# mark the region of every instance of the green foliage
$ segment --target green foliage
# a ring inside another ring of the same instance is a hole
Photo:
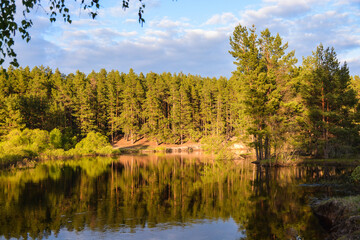
[[[12,130],[9,134],[5,136],[5,140],[1,143],[0,147],[1,147],[3,153],[9,153],[16,149],[20,150],[24,150],[31,151],[35,153],[40,153],[45,150],[49,148],[49,135],[48,131],[36,129],[32,130],[28,129],[24,129],[23,131],[19,130]]]
[[[100,132],[114,142],[121,136],[134,142],[143,137],[152,139],[159,143],[183,143],[187,141],[199,141],[202,137],[215,134],[230,137],[236,132],[240,132],[237,123],[239,118],[238,109],[233,108],[238,99],[228,97],[233,88],[225,78],[216,79],[205,78],[190,75],[165,73],[161,74],[150,73],[145,76],[141,73],[137,74],[132,70],[127,74],[116,71],[107,72],[103,69],[98,73],[93,71],[88,76],[78,70],[75,74],[65,75],[42,66],[31,69],[27,68],[0,70],[1,101],[0,108],[0,134],[5,135],[12,130],[26,127],[30,129],[38,128],[50,131],[55,128],[61,131],[63,140],[62,146],[66,151],[74,147],[76,143],[75,135],[83,137],[92,131]]]
[[[355,91],[351,86],[351,79],[349,74],[349,70],[346,64],[341,67],[338,60],[334,48],[328,48],[324,49],[323,45],[319,45],[313,55],[303,60],[303,67],[299,77],[301,79],[300,92],[304,107],[303,118],[304,123],[302,131],[307,135],[307,139],[305,139],[303,147],[308,149],[310,153],[316,156],[325,158],[342,156],[352,154],[356,152],[359,141],[359,128],[357,123],[359,119],[356,112],[356,108],[358,108],[358,102]]]
[[[63,146],[63,138],[62,134],[60,130],[56,128],[54,128],[50,133],[49,135],[50,139],[50,143],[55,149],[62,148]]]
[[[40,129],[52,132],[49,137],[49,146],[27,149],[41,154],[44,148],[63,149],[67,154],[74,155],[77,150],[67,151],[75,147],[77,142],[91,132],[99,132],[114,143],[122,137],[135,144],[139,139],[146,138],[156,141],[158,145],[163,143],[180,144],[190,141],[205,141],[204,148],[222,156],[221,158],[229,158],[225,140],[235,136],[254,147],[259,160],[270,159],[285,160],[297,154],[330,157],[348,156],[359,151],[359,134],[360,106],[357,99],[359,95],[359,77],[350,80],[347,65],[340,67],[334,50],[319,48],[313,56],[304,59],[301,69],[294,66],[296,60],[293,52],[287,52],[287,45],[278,34],[274,36],[266,29],[258,36],[254,27],[249,29],[240,25],[234,30],[230,43],[237,68],[230,79],[202,77],[193,75],[162,73],[137,74],[131,69],[127,74],[116,71],[107,72],[104,68],[98,72],[94,71],[87,75],[79,71],[65,75],[58,70],[52,71],[49,67],[17,68],[0,69],[0,139],[4,139],[7,134],[15,129]],[[47,155],[58,155],[60,151],[53,152],[47,150]],[[111,153],[109,146],[103,150],[104,154]],[[92,154],[88,147],[83,154]]]
[[[112,153],[113,153],[113,149],[109,142],[108,141],[107,137],[97,132],[89,132],[86,137],[76,144],[75,149],[70,150],[71,153],[72,151],[76,154],[82,154],[80,155],[89,154],[95,154],[108,155]]]
[[[0,144],[0,164],[8,164],[23,160],[24,159],[33,159],[46,150],[50,147],[49,135],[47,131],[36,129],[32,130],[28,129],[24,129],[23,131],[19,130],[12,130],[9,134],[5,136],[3,141]]]
[[[294,57],[294,51],[285,53],[288,46],[287,43],[283,44],[280,35],[272,36],[268,28],[261,32],[261,36],[257,36],[255,27],[248,29],[238,24],[230,38],[230,43],[232,50],[230,53],[236,60],[237,69],[234,73],[233,79],[238,82],[238,100],[240,104],[240,113],[243,121],[242,125],[253,139],[252,145],[256,151],[256,156],[258,160],[270,159],[272,148],[277,155],[277,150],[281,145],[282,129],[284,132],[286,118],[280,115],[283,105],[288,99],[285,98],[286,88],[286,84],[291,76],[294,65],[297,61]]]
[[[354,170],[351,175],[351,179],[356,182],[360,182],[360,166],[357,166]]]
[[[65,158],[84,155],[112,155],[110,154],[120,153],[112,147],[108,142],[108,138],[100,133],[91,132],[75,146],[75,148],[68,150],[62,148],[62,146],[70,144],[67,139],[63,137],[64,135],[57,129],[53,129],[49,134],[46,130],[32,129],[24,129],[23,131],[19,130],[12,130],[9,134],[5,136],[3,141],[0,144],[0,165],[7,165],[14,164],[25,159],[32,160],[30,159],[38,158],[44,159]]]

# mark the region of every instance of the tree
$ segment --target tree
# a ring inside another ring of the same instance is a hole
[[[71,24],[72,23],[70,12],[72,12],[69,6],[70,4],[65,2],[65,0],[49,0],[46,7],[41,0],[25,0],[21,1],[21,6],[16,5],[17,0],[1,0],[0,5],[0,40],[1,52],[0,65],[4,62],[6,57],[11,58],[10,64],[14,66],[19,66],[16,56],[17,56],[13,48],[14,43],[14,38],[17,33],[20,34],[23,39],[29,42],[31,38],[30,34],[27,30],[33,25],[33,21],[26,16],[31,12],[36,11],[41,7],[49,17],[50,22],[55,22],[59,16],[66,22]],[[78,1],[74,1],[80,3],[80,8],[88,11],[90,16],[94,19],[98,15],[98,11],[101,7],[100,0],[82,0]],[[138,13],[139,23],[143,24],[145,21],[143,16],[145,5],[142,0],[138,0],[140,4]],[[20,21],[15,19],[15,15],[18,8],[23,9],[23,17]],[[129,6],[130,0],[123,0],[122,6],[125,11]]]
[[[143,122],[142,115],[143,110],[142,108],[145,96],[145,93],[142,79],[143,77],[141,73],[139,77],[131,68],[126,76],[125,75],[124,84],[127,88],[124,88],[122,102],[123,109],[120,116],[122,124],[122,128],[126,139],[130,140],[134,143],[138,138]]]
[[[121,121],[120,117],[122,105],[121,103],[121,99],[123,90],[124,74],[120,75],[121,74],[117,71],[111,71],[107,76],[107,81],[106,81],[108,92],[107,112],[108,118],[109,133],[107,134],[111,136],[111,141],[113,144],[117,136],[117,134],[121,129]]]
[[[239,99],[243,109],[243,114],[242,118],[246,123],[247,132],[253,139],[252,145],[254,146],[256,152],[257,160],[269,159],[271,155],[271,146],[277,144],[275,132],[277,128],[282,126],[277,122],[282,120],[277,117],[284,94],[282,90],[285,80],[288,76],[292,67],[295,62],[293,51],[287,54],[284,53],[288,46],[287,43],[283,44],[279,34],[273,37],[268,29],[263,30],[260,37],[257,36],[255,27],[248,29],[238,24],[230,38],[230,44],[233,50],[229,52],[236,60],[237,70],[233,73],[239,84],[239,88],[240,94]]]
[[[166,140],[167,134],[166,135],[167,125],[166,113],[164,110],[164,105],[165,97],[167,93],[163,80],[160,76],[152,72],[146,75],[146,87],[147,85],[146,97],[143,108],[144,109],[143,116],[145,120],[145,123],[143,127],[143,132],[149,136],[153,137],[158,144]]]
[[[96,120],[94,111],[93,107],[93,103],[95,100],[93,89],[90,82],[88,78],[86,78],[84,73],[77,71],[73,79],[73,83],[76,90],[74,93],[73,100],[75,107],[75,111],[73,114],[76,118],[78,122],[79,126],[81,130],[81,133],[84,137],[89,132],[97,130]]]
[[[359,106],[355,91],[351,87],[351,80],[346,62],[342,67],[337,59],[334,48],[328,48],[324,49],[323,45],[319,45],[313,55],[304,60],[301,74],[302,82],[301,94],[304,101],[305,111],[305,117],[307,125],[308,139],[307,146],[310,153],[318,157],[325,157],[323,158],[335,157],[354,152],[354,147],[357,146],[359,139],[359,130],[356,123],[357,121],[355,108]]]

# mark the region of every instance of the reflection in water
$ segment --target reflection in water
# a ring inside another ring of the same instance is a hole
[[[214,162],[201,156],[183,155],[151,155],[149,156],[121,156],[117,158],[96,158],[64,161],[46,162],[33,169],[4,172],[0,173],[0,238],[73,238],[74,234],[96,239],[99,235],[108,238],[142,239],[151,237],[164,238],[171,236],[176,239],[193,238],[219,239],[219,233],[225,239],[294,239],[299,236],[303,239],[324,239],[324,233],[312,213],[308,201],[310,196],[325,197],[341,193],[334,191],[332,181],[338,183],[342,176],[348,175],[351,169],[319,168],[294,168],[268,169],[260,168],[246,161],[234,162]],[[300,185],[323,182],[331,183],[312,187]]]

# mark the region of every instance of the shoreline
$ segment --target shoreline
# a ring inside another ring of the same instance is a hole
[[[160,148],[145,148],[141,149],[132,147],[126,147],[114,148],[115,152],[108,154],[98,154],[98,153],[75,155],[47,156],[43,154],[30,158],[26,158],[15,160],[8,162],[0,163],[0,170],[13,169],[31,168],[41,161],[51,160],[55,161],[59,160],[74,159],[85,157],[113,157],[131,154],[149,154],[162,153],[166,154],[177,153],[181,154],[183,153],[202,152],[206,153],[205,150],[198,147],[180,146],[176,147],[170,146]],[[343,167],[360,166],[360,159],[350,158],[328,159],[311,159],[307,158],[294,160],[290,160],[286,162],[271,162],[267,161],[261,162],[254,160],[254,156],[244,154],[240,154],[230,161],[251,161],[251,163],[262,167],[270,167],[274,168],[281,167],[299,167],[303,166],[314,167],[320,166],[322,167],[326,166],[333,167]]]
[[[350,158],[328,159],[317,159],[305,158],[303,159],[291,160],[284,162],[273,162],[263,161],[265,162],[254,161],[251,163],[265,167],[282,167],[301,166],[327,166],[338,167],[355,166],[359,166],[360,164],[360,159],[356,158]]]
[[[351,196],[336,198],[332,198],[324,200],[310,204],[315,215],[319,220],[320,223],[323,227],[329,234],[328,239],[349,239],[347,240],[356,239],[360,239],[360,195],[354,195],[356,196]]]

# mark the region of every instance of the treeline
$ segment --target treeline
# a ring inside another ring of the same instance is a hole
[[[283,43],[279,34],[272,36],[268,28],[257,35],[255,27],[249,28],[238,25],[230,38],[231,54],[235,59],[237,69],[232,76],[239,82],[238,99],[239,107],[247,134],[252,137],[252,144],[255,149],[257,160],[273,158],[286,158],[295,153],[306,154],[325,158],[336,157],[358,153],[359,149],[359,104],[358,100],[359,86],[359,78],[355,77],[352,83],[346,63],[341,66],[333,48],[325,48],[320,44],[310,57],[304,58],[301,67],[295,66],[297,60],[294,56],[294,51],[287,52],[288,45]]]
[[[279,35],[273,37],[267,29],[257,36],[254,29],[247,29],[239,25],[235,30],[230,42],[237,69],[230,79],[201,77],[192,75],[163,73],[136,74],[132,69],[127,73],[102,70],[87,75],[79,71],[66,75],[57,70],[43,67],[0,69],[0,136],[6,135],[13,129],[41,129],[49,131],[58,128],[64,137],[69,139],[76,135],[79,140],[90,132],[95,131],[107,136],[112,143],[122,136],[134,142],[144,136],[153,139],[158,143],[174,143],[179,144],[189,141],[198,141],[207,136],[224,136],[228,139],[234,136],[239,136],[254,147],[259,160],[267,159],[273,156],[280,158],[294,153],[309,154],[320,157],[333,157],[357,153],[359,142],[359,112],[358,93],[360,89],[360,81],[357,76],[351,79],[347,65],[340,66],[334,50],[320,45],[311,57],[304,58],[302,66],[297,67],[293,51],[286,54],[287,44],[283,44]]]
[[[132,69],[127,74],[116,71],[107,72],[103,70],[86,75],[78,70],[75,74],[64,75],[57,70],[43,67],[25,68],[15,69],[10,67],[6,70],[2,69],[0,75],[0,118],[1,134],[5,136],[11,129],[26,128],[33,129],[37,128],[50,131],[55,128],[59,129],[66,135],[82,137],[93,130],[107,136],[113,142],[123,136],[129,140],[135,141],[144,136],[154,139],[159,143],[182,143],[189,140],[198,141],[201,137],[209,135],[225,135],[229,137],[235,135],[239,119],[236,107],[234,81],[229,81],[225,78],[206,78],[190,75],[165,73],[161,74],[149,73],[145,76],[141,73],[137,75]]]

